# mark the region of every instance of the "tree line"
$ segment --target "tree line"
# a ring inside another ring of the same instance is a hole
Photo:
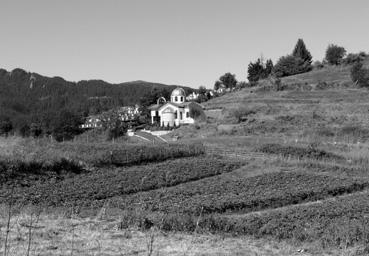
[[[74,136],[82,132],[80,126],[85,120],[87,116],[100,114],[119,107],[139,104],[142,97],[151,94],[155,91],[165,88],[170,91],[178,86],[174,85],[169,86],[162,84],[139,81],[119,84],[112,84],[99,80],[94,80],[74,82],[67,81],[60,77],[47,77],[34,73],[27,72],[21,69],[15,69],[9,72],[0,68],[0,135],[9,135],[14,134],[22,136],[30,136],[34,137],[47,136],[51,136],[60,141],[70,139]],[[119,133],[117,130],[112,132]]]
[[[256,85],[258,81],[272,76],[278,78],[309,72],[314,69],[320,69],[327,65],[353,65],[351,72],[351,77],[354,82],[360,86],[369,87],[369,70],[364,67],[362,62],[368,55],[364,52],[346,54],[346,50],[344,47],[333,44],[329,44],[325,52],[325,56],[323,61],[318,61],[312,62],[312,56],[302,39],[299,38],[291,54],[280,57],[274,66],[272,59],[263,60],[265,58],[259,58],[255,61],[248,64],[247,73],[248,82],[238,82],[235,75],[230,73],[226,73],[217,80],[214,85],[214,90],[216,91],[223,87],[230,90],[237,88],[248,87]]]

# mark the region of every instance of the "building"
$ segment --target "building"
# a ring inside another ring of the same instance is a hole
[[[183,124],[190,124],[194,123],[194,119],[190,115],[190,109],[196,105],[197,107],[202,109],[201,105],[195,102],[186,102],[186,95],[184,89],[180,88],[177,88],[172,91],[171,95],[170,102],[166,102],[165,98],[159,98],[156,104],[149,107],[151,114],[151,124],[157,124],[161,126],[168,126],[172,127],[175,126],[179,126]]]
[[[102,122],[99,116],[97,115],[91,115],[93,116],[88,116],[85,121],[85,123],[81,125],[81,128],[84,129],[88,129],[101,128],[102,126]]]
[[[122,121],[132,121],[138,118],[141,114],[141,113],[140,109],[138,105],[134,105],[136,106],[126,106],[122,107],[117,110],[119,116]]]
[[[124,106],[117,109],[104,112],[99,115],[95,115],[87,117],[84,124],[81,125],[81,128],[86,129],[99,128],[103,127],[103,122],[109,121],[110,117],[113,116],[118,116],[118,117],[121,121],[126,122],[137,120],[141,114],[141,112],[138,105],[134,105],[136,106]]]
[[[192,101],[198,99],[199,95],[198,93],[192,92],[191,94],[186,97],[187,102],[188,101]]]

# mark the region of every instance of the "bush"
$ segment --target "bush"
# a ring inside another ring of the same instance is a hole
[[[313,64],[313,69],[318,70],[324,68],[324,64],[320,61],[315,61]]]
[[[189,108],[190,112],[189,113],[190,117],[196,120],[198,119],[202,119],[205,118],[205,114],[201,106],[201,105],[195,103],[191,103]]]
[[[251,115],[255,114],[257,113],[253,110],[246,108],[248,107],[242,106],[238,108],[234,110],[233,109],[232,115],[236,118],[238,122],[246,121],[248,116]]]
[[[149,145],[136,145],[104,144],[83,143],[79,144],[73,143],[66,143],[62,145],[61,151],[68,155],[70,159],[74,159],[86,163],[87,165],[98,166],[123,166],[163,161],[169,159],[202,155],[206,152],[203,144],[199,143],[186,144],[176,143]]]
[[[13,125],[9,117],[5,116],[0,116],[0,135],[6,135],[6,136],[8,135],[11,130],[12,132],[13,126]]]
[[[351,69],[351,78],[354,83],[357,84],[362,87],[369,87],[369,70],[363,67],[363,64],[360,62],[356,62]]]
[[[354,64],[358,62],[360,62],[364,60],[365,60],[366,56],[366,53],[365,52],[361,52],[357,54],[352,53],[348,54],[346,58],[343,61],[343,63],[348,65],[350,64]]]
[[[352,125],[347,125],[342,127],[338,132],[338,135],[341,136],[345,137],[346,136],[350,137],[354,139],[365,140],[369,139],[369,129],[364,128],[359,125],[351,124]]]
[[[342,160],[345,159],[341,156],[337,155],[333,153],[327,152],[323,150],[320,150],[314,147],[310,147],[306,148],[290,146],[284,146],[277,144],[266,144],[256,150],[263,153],[272,154],[276,154],[281,155],[284,157],[308,158],[311,158],[321,160],[325,159],[330,160]]]
[[[311,64],[298,57],[296,57],[292,55],[288,55],[280,58],[276,64],[273,69],[273,72],[275,76],[280,77],[288,76],[302,73],[307,72],[311,70]]]
[[[344,56],[345,56],[346,52],[345,48],[332,44],[330,44],[327,49],[326,52],[325,58],[329,64],[336,65],[337,65],[341,64]]]
[[[63,174],[79,174],[85,171],[82,166],[73,160],[69,160],[62,158],[51,162],[41,161],[33,161],[11,160],[4,160],[0,161],[0,184],[12,184],[19,183],[24,185],[29,183],[33,180],[38,181],[46,180],[52,178],[60,178],[59,176]]]

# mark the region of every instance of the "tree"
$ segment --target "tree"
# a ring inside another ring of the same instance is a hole
[[[142,97],[140,99],[140,105],[146,107],[147,107],[153,104],[156,104],[157,100],[162,97],[163,97],[167,100],[171,99],[170,98],[171,93],[171,89],[169,88],[163,88],[159,89],[155,88],[154,89],[147,93]]]
[[[218,80],[214,83],[214,89],[216,92],[219,88],[220,90],[221,85],[222,87],[222,82]]]
[[[206,95],[207,91],[206,87],[204,86],[200,86],[198,90],[198,93],[201,95]]]
[[[264,72],[264,67],[260,59],[260,58],[254,63],[250,62],[248,66],[248,77],[247,77],[250,82],[256,82],[263,76]]]
[[[325,58],[329,64],[335,65],[339,65],[342,61],[344,56],[345,56],[346,52],[345,48],[343,47],[332,44],[330,44],[327,48]]]
[[[274,73],[276,77],[281,77],[293,75],[306,72],[306,71],[310,65],[309,63],[298,57],[296,57],[292,55],[288,55],[280,58],[276,64],[273,69],[273,73]]]
[[[352,64],[363,61],[365,60],[367,56],[365,52],[361,52],[357,54],[351,53],[349,53],[343,61],[343,63],[348,65],[351,64]]]
[[[225,73],[223,76],[222,75],[219,79],[223,85],[227,88],[232,89],[237,85],[237,81],[234,74],[232,74],[228,72],[229,73]]]
[[[110,140],[125,135],[128,129],[128,124],[122,120],[119,114],[116,110],[109,110],[111,111],[104,112],[100,117],[102,123],[102,127],[107,133],[107,139]]]
[[[75,135],[77,135],[81,133],[82,132],[80,126],[82,123],[82,121],[80,117],[74,113],[70,111],[66,110],[62,110],[59,115],[54,118],[51,123],[53,137],[58,141],[61,141],[73,139]]]
[[[262,60],[260,58],[254,63],[250,62],[250,63],[248,66],[248,77],[247,77],[250,82],[257,82],[258,80],[267,78],[271,73],[273,68],[273,63],[271,59],[267,60],[266,64],[264,64]]]
[[[364,68],[362,63],[360,62],[358,62],[354,64],[351,70],[351,77],[352,81],[362,87],[369,87],[369,70]]]
[[[204,102],[210,99],[208,92],[206,88],[207,87],[201,86],[200,86],[198,90],[199,95],[198,96],[197,100],[196,101],[200,103],[203,102]]]
[[[303,60],[304,62],[305,63],[309,63],[309,65],[306,64],[307,66],[311,65],[312,61],[312,56],[309,51],[308,51],[304,42],[303,39],[298,39],[298,40],[292,54],[295,57],[297,57]]]
[[[266,62],[264,73],[265,74],[265,78],[269,76],[272,73],[273,67],[274,66],[272,60],[270,59],[269,58]]]

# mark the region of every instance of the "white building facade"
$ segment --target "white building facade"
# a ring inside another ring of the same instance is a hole
[[[149,107],[151,114],[151,124],[157,124],[160,126],[168,127],[179,126],[183,124],[190,124],[194,123],[194,119],[190,115],[190,110],[192,105],[195,104],[199,105],[201,108],[201,105],[197,103],[193,102],[186,102],[186,96],[185,91],[181,88],[177,88],[172,91],[170,102],[165,102],[158,100],[157,104]]]

